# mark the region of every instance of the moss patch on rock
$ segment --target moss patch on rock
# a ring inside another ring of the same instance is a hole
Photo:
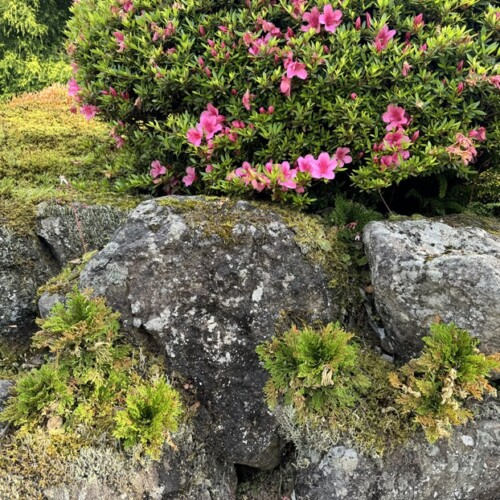
[[[70,109],[74,103],[67,95],[67,89],[61,85],[55,85],[37,93],[24,94],[0,105],[0,224],[11,228],[20,233],[28,233],[33,227],[36,215],[35,206],[42,201],[52,200],[62,204],[77,201],[92,204],[108,204],[127,207],[134,206],[141,200],[114,193],[109,179],[122,159],[112,145],[107,125],[97,120],[87,121],[82,115],[71,113]]]

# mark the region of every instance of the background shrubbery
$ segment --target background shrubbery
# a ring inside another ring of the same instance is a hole
[[[146,175],[153,161],[156,189],[169,193],[189,185],[191,191],[224,193],[258,191],[304,203],[302,189],[327,203],[338,185],[346,192],[352,182],[359,190],[376,190],[392,186],[410,178],[441,174],[451,179],[466,176],[491,166],[500,159],[500,70],[499,66],[500,10],[481,0],[451,1],[426,0],[399,2],[388,0],[343,2],[332,20],[315,25],[314,14],[326,13],[327,2],[251,1],[216,2],[205,0],[136,0],[132,2],[83,0],[73,6],[69,49],[78,67],[73,88],[82,100],[83,112],[89,116],[97,113],[113,121],[116,144],[134,150],[135,160],[130,167],[131,186],[152,184]],[[335,158],[337,179],[325,185],[331,175],[321,177],[294,170],[296,159],[311,154],[316,160],[322,151],[332,156],[346,146],[353,163],[346,161],[347,173],[339,174],[342,163]],[[399,108],[399,123],[386,115],[390,105]],[[385,134],[399,130],[405,136],[400,140]]]
[[[69,15],[69,7],[72,0],[0,0],[0,98],[5,98],[22,92],[40,90],[50,84],[56,82],[64,83],[69,78],[71,70],[68,64],[62,57],[62,48],[64,27]]]

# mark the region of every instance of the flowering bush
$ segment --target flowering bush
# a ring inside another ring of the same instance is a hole
[[[135,174],[150,171],[149,183],[165,194],[187,189],[192,192],[258,192],[304,204],[312,196],[328,196],[329,189],[322,186],[348,177],[360,190],[376,190],[394,185],[408,178],[447,172],[463,177],[475,172],[479,163],[486,166],[500,157],[500,67],[499,63],[500,9],[478,0],[410,0],[405,2],[356,0],[332,3],[322,0],[250,0],[242,1],[176,0],[80,0],[73,5],[74,18],[70,22],[68,51],[75,63],[69,91],[80,100],[82,113],[89,119],[98,114],[114,122],[111,132],[118,147],[130,147],[136,152]]]

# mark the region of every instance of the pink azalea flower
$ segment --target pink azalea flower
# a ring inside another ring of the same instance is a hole
[[[150,175],[155,179],[166,173],[167,170],[165,166],[161,165],[160,160],[156,160],[151,163],[151,166]]]
[[[213,165],[210,164],[206,166],[205,171],[207,173],[211,173],[213,170]]]
[[[391,167],[394,163],[394,159],[393,155],[385,155],[387,156],[383,156],[380,158],[380,162],[384,168],[386,168]]]
[[[310,154],[309,154],[304,157],[299,157],[297,161],[298,165],[298,169],[300,172],[304,172],[311,173],[311,169],[316,168],[316,161],[314,157]]]
[[[342,20],[342,12],[339,10],[333,10],[333,7],[328,3],[323,10],[323,14],[319,18],[319,23],[325,25],[325,30],[332,33],[335,32],[336,28],[341,24]]]
[[[500,75],[497,75],[489,77],[489,82],[493,85],[498,89],[500,90]]]
[[[457,64],[457,71],[460,72],[461,72],[464,66],[464,60],[460,60]]]
[[[80,111],[82,115],[84,115],[87,120],[90,120],[96,116],[99,111],[98,107],[91,105],[86,104],[81,107]]]
[[[119,47],[118,52],[122,52],[125,50],[126,46],[126,44],[124,40],[124,36],[121,32],[117,31],[113,33],[115,40]]]
[[[251,106],[250,102],[252,97],[254,97],[253,94],[250,94],[250,91],[247,89],[242,99],[243,106],[244,106],[246,110],[250,111],[251,110]]]
[[[402,70],[402,74],[405,78],[409,73],[409,71],[410,71],[412,67],[408,62],[404,61],[403,64]]]
[[[388,124],[386,128],[389,131],[400,126],[404,126],[408,124],[409,121],[406,115],[406,112],[403,108],[389,104],[386,112],[382,116],[383,121]]]
[[[358,32],[361,28],[361,18],[358,16],[355,21],[355,28]]]
[[[428,49],[427,43],[422,44],[419,48],[419,51],[424,52],[426,52]]]
[[[203,132],[200,126],[198,124],[197,128],[193,128],[189,129],[186,135],[189,142],[195,146],[198,147],[202,144],[201,143],[203,136]]]
[[[383,149],[392,148],[398,148],[398,149],[402,147],[404,143],[410,142],[409,137],[405,135],[403,129],[399,128],[394,132],[388,132],[384,138],[383,145]]]
[[[314,29],[316,33],[320,33],[320,12],[316,6],[309,12],[305,12],[303,15],[303,20],[308,22],[309,24],[301,26],[301,30],[305,32]]]
[[[375,38],[375,45],[377,52],[380,52],[386,48],[389,42],[396,34],[396,30],[389,30],[387,24],[382,27],[378,33]]]
[[[207,140],[208,139],[212,139],[216,133],[222,130],[223,128],[222,124],[219,122],[217,116],[202,113],[199,124]]]
[[[411,138],[411,139],[412,142],[416,142],[416,139],[417,141],[420,135],[420,132],[418,130],[414,132]]]
[[[201,113],[201,118],[208,117],[213,117],[216,119],[217,123],[222,124],[225,120],[225,116],[221,115],[218,109],[210,103],[207,104],[207,109]]]
[[[291,169],[289,163],[285,161],[277,167],[280,169],[279,176],[277,181],[280,186],[291,189],[295,189],[297,185],[293,180],[297,174],[297,169]]]
[[[333,158],[337,161],[337,166],[341,168],[345,165],[343,164],[348,164],[352,162],[352,158],[353,157],[349,156],[350,150],[349,148],[338,148],[335,153]]]
[[[425,25],[425,24],[423,20],[423,13],[421,13],[414,17],[413,22],[413,26],[415,30],[417,30]]]
[[[131,0],[124,0],[126,1],[121,1],[123,8],[124,12],[128,12],[132,10],[133,8],[133,4]]]
[[[457,94],[459,95],[463,92],[464,88],[464,84],[463,82],[459,82],[457,86]]]
[[[323,151],[318,157],[315,163],[312,167],[310,172],[312,177],[318,179],[334,179],[335,175],[334,171],[337,166],[337,161],[333,156],[331,159],[329,154]]]
[[[366,24],[368,29],[372,28],[371,27],[371,20],[372,20],[371,16],[367,11],[366,16]]]
[[[288,97],[290,97],[291,89],[291,78],[289,78],[285,75],[283,75],[282,78],[280,86],[280,91],[286,95]]]
[[[355,93],[351,93],[350,98],[351,96],[352,101],[353,100],[357,99],[358,95]]]
[[[290,61],[287,66],[287,70],[286,75],[289,79],[293,78],[294,76],[300,79],[304,80],[308,77],[308,73],[306,69],[306,65],[297,61]]]
[[[186,176],[182,177],[182,181],[186,187],[187,187],[193,184],[197,178],[195,169],[192,167],[187,167],[186,170]]]
[[[68,95],[72,97],[77,95],[81,89],[78,84],[74,78],[71,78],[68,83]]]
[[[479,127],[479,128],[475,130],[471,130],[468,135],[469,137],[474,139],[480,142],[482,142],[486,140],[486,131],[485,127]]]

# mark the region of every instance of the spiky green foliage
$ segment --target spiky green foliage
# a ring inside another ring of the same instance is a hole
[[[343,196],[337,195],[334,201],[334,208],[328,216],[328,221],[338,227],[338,236],[345,241],[352,242],[355,237],[361,233],[366,224],[372,221],[380,220],[384,217],[380,213],[364,206],[363,204],[347,199]]]
[[[345,173],[338,173],[333,182],[307,181],[305,195],[282,186],[272,192],[276,199],[289,199],[302,206],[308,194],[327,203],[339,182],[344,189],[352,182],[358,189],[371,191],[391,187],[407,179],[449,172],[450,177],[468,177],[480,168],[496,163],[500,155],[500,93],[497,87],[500,25],[498,8],[480,0],[448,1],[429,0],[393,1],[354,0],[333,6],[342,10],[342,21],[334,33],[319,29],[317,33],[300,29],[307,24],[289,1],[140,0],[127,12],[117,0],[82,0],[73,6],[74,18],[69,22],[70,49],[79,68],[76,75],[83,101],[98,107],[102,115],[112,120],[116,132],[136,154],[131,185],[141,185],[153,160],[158,160],[169,169],[152,189],[169,192],[180,190],[187,165],[196,169],[198,178],[189,189],[195,193],[253,193],[252,182],[226,176],[247,161],[262,173],[268,160],[293,162],[306,154],[334,153],[337,147],[349,147],[353,161]],[[381,119],[390,103],[404,108],[412,120],[406,128],[409,158],[387,166],[380,157],[395,150],[384,145],[387,124]],[[212,146],[205,141],[198,147],[189,142],[185,134],[196,126],[209,102],[216,106],[229,130],[215,135]],[[455,143],[482,125],[488,129],[486,142],[471,141],[477,150],[478,164],[472,165]],[[289,55],[307,69],[306,79],[292,78],[289,98],[280,89]],[[397,33],[382,51],[375,47],[375,38],[384,25]],[[322,9],[328,0],[303,2],[303,10]],[[266,38],[254,55],[249,52],[256,40]],[[280,31],[272,35],[267,21]],[[246,108],[242,102],[245,94],[251,98]],[[422,24],[413,19],[422,12]]]
[[[19,426],[37,424],[44,421],[50,416],[63,415],[74,405],[75,395],[70,383],[69,370],[58,368],[50,363],[23,376],[17,381],[16,388],[17,397],[11,400],[4,411],[0,415],[0,420]]]
[[[163,373],[161,367],[153,358],[149,360],[139,351],[138,356],[131,345],[124,343],[119,333],[119,315],[106,306],[104,299],[91,297],[90,292],[81,292],[76,289],[68,295],[66,305],[58,304],[53,308],[49,317],[38,322],[42,329],[35,334],[33,341],[35,347],[49,350],[49,360],[39,369],[35,369],[20,379],[15,388],[15,396],[9,400],[5,410],[0,415],[0,419],[20,428],[18,432],[23,435],[47,426],[49,431],[73,436],[79,446],[89,445],[96,440],[109,440],[113,436],[127,439],[127,446],[140,444],[142,453],[158,458],[162,447],[172,430],[176,429],[176,424],[181,412],[180,395],[162,379]],[[116,412],[122,407],[126,407],[124,411]]]
[[[118,412],[115,417],[116,427],[112,435],[123,440],[126,448],[141,445],[153,459],[159,459],[161,455],[161,450],[164,443],[169,437],[169,433],[177,430],[178,420],[182,412],[179,395],[164,379],[157,379],[151,384],[142,384],[133,389],[126,398],[125,409]]]
[[[277,337],[257,348],[257,352],[264,366],[271,376],[265,388],[269,403],[274,406],[282,396],[286,404],[293,404],[304,413],[326,413],[334,407],[353,407],[359,396],[359,389],[367,387],[370,383],[360,372],[357,361],[358,347],[351,341],[353,336],[342,329],[339,323],[328,325],[318,330],[307,327],[300,330],[294,326],[281,337]]]
[[[496,390],[489,384],[487,378],[493,370],[500,370],[500,356],[485,356],[477,348],[479,341],[471,336],[467,331],[459,328],[454,324],[431,324],[431,335],[424,337],[425,347],[420,357],[410,361],[396,373],[391,373],[390,383],[400,391],[397,401],[405,414],[411,415],[415,422],[422,427],[428,440],[432,443],[442,437],[450,436],[453,426],[465,424],[474,414],[465,406],[469,399],[481,400],[485,393],[496,394]]]
[[[0,98],[8,97],[13,94],[41,89],[51,83],[67,81],[71,73],[70,65],[62,58],[62,44],[64,27],[69,15],[69,7],[72,0],[0,0]]]

